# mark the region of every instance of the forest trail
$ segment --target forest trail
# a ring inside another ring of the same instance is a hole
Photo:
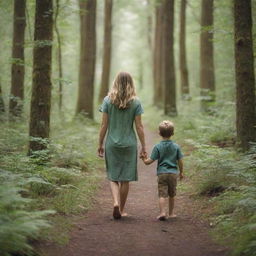
[[[178,192],[176,199],[175,213],[179,216],[175,219],[160,222],[155,219],[158,214],[156,173],[155,172],[156,165],[145,166],[139,159],[139,181],[131,183],[126,209],[131,216],[122,218],[121,220],[113,220],[112,215],[112,201],[108,181],[104,180],[100,189],[95,197],[94,205],[84,218],[77,221],[70,235],[70,241],[66,246],[48,245],[44,247],[42,255],[46,256],[134,256],[228,256],[228,251],[224,248],[215,244],[210,238],[208,233],[209,229],[208,225],[193,216],[192,211],[193,201],[189,200],[189,194]],[[149,154],[152,147],[159,139],[152,132],[146,131],[146,137],[147,147]],[[185,174],[190,170],[184,170]]]

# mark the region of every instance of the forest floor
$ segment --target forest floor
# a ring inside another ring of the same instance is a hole
[[[178,191],[176,198],[175,211],[178,217],[174,219],[170,219],[166,221],[159,221],[155,219],[158,214],[157,195],[157,188],[155,168],[155,163],[146,167],[140,159],[138,166],[139,177],[139,181],[131,184],[126,207],[126,211],[130,214],[128,217],[124,217],[120,220],[113,220],[112,215],[112,200],[108,182],[105,178],[95,196],[93,206],[86,215],[75,219],[74,227],[70,233],[70,238],[69,243],[63,246],[51,243],[43,243],[39,247],[40,254],[46,256],[99,256],[115,256],[119,255],[130,256],[151,256],[168,256],[225,256],[229,255],[228,249],[218,245],[211,239],[209,234],[210,228],[209,223],[200,216],[201,212],[188,192]],[[153,133],[147,130],[146,135],[147,146],[149,154],[152,147],[159,138]],[[185,174],[190,170],[184,170]]]

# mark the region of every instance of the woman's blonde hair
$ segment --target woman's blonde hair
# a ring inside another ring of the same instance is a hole
[[[128,107],[129,107],[129,103],[134,99],[136,98],[136,93],[134,84],[133,80],[131,76],[128,72],[119,72],[114,81],[112,87],[109,92],[108,95],[112,104],[116,105],[119,109],[124,109]]]

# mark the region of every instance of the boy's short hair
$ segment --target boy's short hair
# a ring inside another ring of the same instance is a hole
[[[163,121],[159,124],[159,132],[162,137],[166,138],[171,137],[174,133],[174,125],[171,121],[165,120]]]

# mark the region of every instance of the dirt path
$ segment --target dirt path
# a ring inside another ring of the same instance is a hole
[[[191,201],[187,195],[178,193],[176,200],[176,208],[177,219],[163,222],[157,221],[156,217],[158,213],[155,165],[145,166],[139,160],[139,182],[132,182],[126,208],[127,212],[132,215],[117,221],[112,219],[112,202],[108,182],[104,181],[95,201],[94,208],[89,212],[85,218],[77,223],[71,234],[70,243],[63,247],[52,245],[45,248],[43,255],[52,256],[136,256],[224,256],[228,256],[227,250],[213,243],[209,237],[207,225],[202,222],[191,215]],[[146,136],[147,140],[147,145],[149,152],[155,142],[153,133],[147,132]]]

